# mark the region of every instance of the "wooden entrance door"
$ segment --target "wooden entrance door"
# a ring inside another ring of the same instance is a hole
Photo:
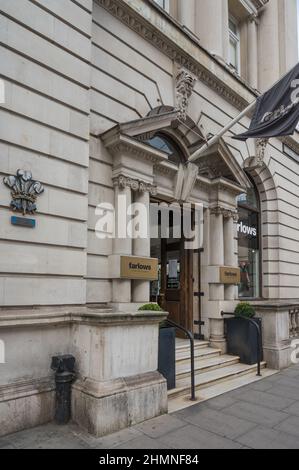
[[[187,329],[192,331],[193,315],[193,303],[192,294],[193,296],[192,250],[184,250],[184,240],[162,239],[161,244],[161,299],[164,309],[169,312],[169,318]]]

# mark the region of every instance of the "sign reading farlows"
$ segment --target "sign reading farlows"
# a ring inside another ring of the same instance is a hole
[[[154,280],[158,280],[158,259],[154,258],[141,258],[137,257],[121,256],[120,263],[120,277],[124,279],[133,279]]]
[[[240,282],[240,270],[239,268],[225,267],[220,267],[220,282],[224,284],[239,284]]]

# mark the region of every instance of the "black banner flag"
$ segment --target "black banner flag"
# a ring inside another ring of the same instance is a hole
[[[299,121],[299,62],[291,71],[267,92],[258,98],[253,118],[249,130],[245,133],[232,137],[235,139],[245,141],[249,138],[267,138],[290,135],[294,133]]]

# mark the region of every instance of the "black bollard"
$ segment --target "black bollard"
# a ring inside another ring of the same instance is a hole
[[[74,371],[75,359],[72,355],[53,356],[52,359],[51,369],[55,370],[56,394],[55,419],[57,424],[66,424],[69,422],[71,415],[71,385],[75,375]]]

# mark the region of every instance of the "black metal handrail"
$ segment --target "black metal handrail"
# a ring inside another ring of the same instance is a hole
[[[234,316],[235,318],[239,318],[244,320],[252,324],[257,330],[258,335],[257,336],[257,350],[258,354],[257,371],[257,376],[262,376],[261,371],[261,364],[262,348],[261,335],[261,331],[260,327],[253,319],[242,316],[238,316],[238,317],[233,313],[228,312],[228,313],[222,311],[221,314],[222,316],[227,315]]]
[[[168,323],[177,329],[183,331],[190,341],[191,362],[191,396],[190,400],[192,401],[196,401],[195,390],[195,376],[194,355],[194,337],[192,333],[188,330],[175,322],[171,320],[167,319],[167,323]]]

